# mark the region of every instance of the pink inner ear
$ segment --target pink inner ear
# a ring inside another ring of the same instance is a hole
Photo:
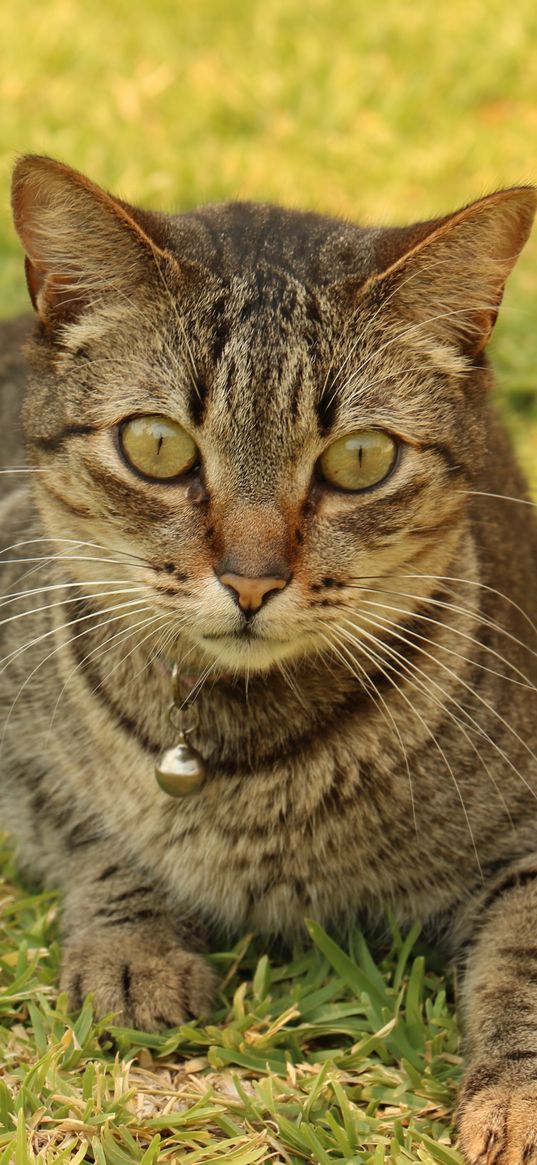
[[[46,324],[57,322],[69,323],[82,313],[86,305],[86,301],[81,291],[76,286],[72,286],[69,278],[58,275],[52,275],[42,268],[35,264],[26,255],[25,260],[25,270],[28,289],[32,304],[41,321]]]
[[[44,285],[46,280],[46,274],[32,263],[28,256],[25,256],[25,273],[28,290],[32,304],[35,310],[38,311],[38,296]]]

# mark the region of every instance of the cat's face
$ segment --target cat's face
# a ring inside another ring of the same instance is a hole
[[[250,257],[236,259],[237,207],[211,211],[211,234],[219,233],[221,255],[209,264],[197,219],[160,220],[147,238],[148,218],[136,223],[116,204],[52,162],[25,162],[15,187],[16,220],[30,258],[29,283],[44,326],[35,347],[33,388],[26,411],[30,455],[40,469],[37,489],[50,536],[96,545],[69,560],[69,573],[87,586],[124,579],[145,602],[133,606],[132,625],[144,611],[144,633],[170,655],[225,670],[265,670],[286,659],[337,647],[344,654],[356,634],[365,644],[412,611],[420,595],[433,592],[432,576],[445,575],[465,531],[468,483],[483,451],[480,423],[484,379],[481,356],[509,267],[528,227],[534,201],[527,191],[492,197],[458,217],[390,245],[404,255],[391,254],[384,274],[357,264],[366,235],[369,252],[376,232],[355,232],[356,274],[344,277],[328,256],[322,278],[308,279],[303,248],[283,242],[293,216],[307,240],[306,216],[282,214],[280,262],[274,238],[263,244],[267,213],[246,207],[243,226]],[[271,210],[272,231],[278,231],[278,211]],[[100,600],[114,606],[113,593]],[[88,226],[87,205],[96,219]]]

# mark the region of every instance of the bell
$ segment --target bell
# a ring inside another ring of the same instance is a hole
[[[204,783],[205,775],[203,760],[199,753],[190,747],[183,736],[178,744],[165,750],[158,759],[156,766],[156,778],[159,785],[164,792],[173,797],[182,797],[197,792]]]

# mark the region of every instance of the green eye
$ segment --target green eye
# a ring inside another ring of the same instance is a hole
[[[122,451],[128,463],[134,468],[148,477],[163,480],[175,478],[188,472],[196,464],[199,455],[198,450],[191,436],[176,422],[160,415],[148,415],[136,417],[123,423],[120,428],[119,438]]]
[[[324,452],[319,461],[319,467],[322,475],[327,482],[347,491],[358,491],[366,489],[379,483],[386,478],[394,466],[397,454],[397,445],[394,439],[384,432],[375,430],[365,430],[356,432],[340,438],[331,444]]]

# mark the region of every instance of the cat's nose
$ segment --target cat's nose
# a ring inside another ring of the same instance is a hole
[[[236,601],[245,614],[252,614],[259,610],[270,594],[287,586],[289,578],[274,576],[262,576],[252,577],[226,572],[218,576],[221,583],[232,590]]]

